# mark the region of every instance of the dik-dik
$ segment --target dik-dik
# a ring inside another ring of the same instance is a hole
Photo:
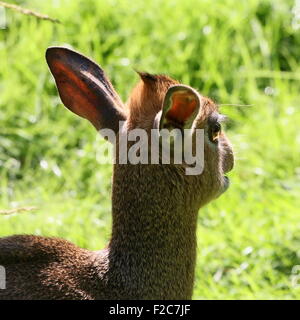
[[[232,169],[234,160],[231,146],[221,128],[220,121],[222,117],[218,112],[217,106],[209,99],[200,95],[197,91],[166,76],[140,73],[140,81],[133,90],[127,103],[123,104],[121,100],[101,68],[86,57],[69,49],[60,47],[52,47],[47,50],[46,59],[55,80],[61,98],[65,106],[78,115],[89,120],[97,130],[110,129],[117,135],[123,134],[137,128],[145,129],[148,134],[152,128],[204,129],[204,168],[201,174],[191,175],[186,173],[186,164],[163,164],[160,160],[159,164],[120,164],[117,157],[114,166],[112,196],[112,233],[108,246],[101,251],[91,251],[80,248],[66,240],[28,235],[17,235],[0,239],[0,264],[6,268],[6,290],[0,290],[0,299],[188,299],[192,298],[196,253],[196,235],[197,215],[199,208],[221,195],[228,187],[229,181],[225,174]]]

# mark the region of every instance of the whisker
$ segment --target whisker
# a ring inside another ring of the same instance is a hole
[[[255,105],[253,104],[218,104],[218,106],[228,106],[243,107],[251,107]]]

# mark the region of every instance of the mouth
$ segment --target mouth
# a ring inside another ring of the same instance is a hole
[[[224,192],[226,192],[230,185],[230,180],[227,176],[223,176],[223,180],[222,183],[221,188],[216,198],[220,197]]]
[[[229,180],[228,176],[224,176],[223,179],[224,177],[224,191],[225,191],[229,188],[230,184],[230,178]]]
[[[220,194],[220,195],[227,191],[228,187],[229,189],[230,183],[230,179],[228,178],[229,177],[224,175],[223,178],[222,188]]]

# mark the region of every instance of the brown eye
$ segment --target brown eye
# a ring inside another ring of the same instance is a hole
[[[220,135],[221,129],[221,124],[219,122],[215,122],[215,123],[211,125],[209,139],[210,137],[210,141],[214,143],[217,143]]]

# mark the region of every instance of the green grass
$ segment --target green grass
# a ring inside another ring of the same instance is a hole
[[[94,130],[87,122],[76,117],[62,106],[44,59],[47,46],[69,44],[99,62],[107,72],[124,101],[137,78],[132,68],[158,73],[165,73],[198,89],[202,94],[210,96],[220,104],[230,103],[251,104],[251,107],[222,106],[222,112],[231,118],[226,132],[233,143],[237,159],[234,171],[230,174],[232,185],[225,195],[200,211],[198,227],[198,253],[194,299],[300,299],[300,272],[299,286],[295,286],[293,267],[300,264],[300,133],[299,129],[300,117],[300,34],[293,11],[294,1],[256,0],[193,1],[89,0],[63,0],[43,1],[33,0],[13,2],[60,19],[62,24],[54,24],[6,10],[7,28],[0,30],[0,210],[26,206],[37,206],[39,211],[0,218],[0,237],[20,233],[63,237],[83,247],[96,250],[104,246],[110,235],[111,217],[110,213],[111,165],[98,165],[95,159],[99,143]]]

